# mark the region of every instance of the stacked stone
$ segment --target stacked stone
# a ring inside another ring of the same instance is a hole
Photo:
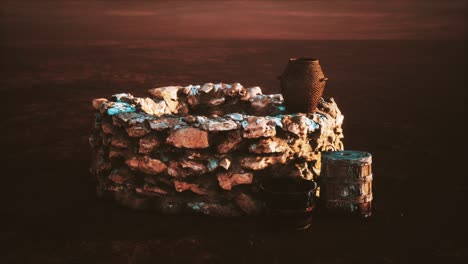
[[[263,205],[259,196],[259,183],[267,177],[301,177],[313,181],[320,173],[320,152],[328,150],[342,150],[342,128],[343,116],[332,98],[322,99],[315,113],[287,113],[280,94],[264,95],[259,87],[246,88],[239,84],[216,84],[208,83],[203,85],[173,86],[150,89],[148,98],[135,97],[130,94],[116,94],[109,99],[93,99],[93,107],[97,110],[94,133],[90,137],[93,154],[91,171],[97,182],[98,194],[109,197],[126,206],[137,209],[151,209],[166,213],[200,212],[208,215],[231,216],[246,214],[253,215],[262,213]]]

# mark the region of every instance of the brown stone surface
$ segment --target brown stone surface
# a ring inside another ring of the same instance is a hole
[[[242,136],[240,130],[235,130],[237,131],[228,132],[222,141],[218,144],[217,149],[218,153],[224,154],[229,152],[237,147],[242,140]]]
[[[240,100],[247,101],[252,98],[258,95],[261,95],[262,93],[262,91],[260,87],[256,86],[252,87],[250,87],[246,89],[245,95],[241,96]]]
[[[231,160],[227,158],[223,158],[219,163],[219,166],[223,167],[226,170],[228,170],[231,164]]]
[[[235,186],[241,184],[251,184],[253,179],[253,173],[247,172],[243,173],[239,173],[223,172],[224,173],[219,173],[217,177],[219,184],[223,189],[227,190],[231,190],[233,186]]]
[[[275,156],[277,155],[273,155],[271,156],[246,156],[241,158],[240,161],[240,165],[243,167],[247,169],[256,170],[261,170],[275,164],[282,164],[286,163],[288,156],[289,155],[283,155]]]
[[[254,143],[249,146],[249,152],[258,154],[271,153],[283,153],[289,151],[290,149],[289,144],[288,146],[287,140],[275,137],[271,137],[273,138],[264,138],[260,139],[257,143]]]
[[[208,138],[208,133],[202,130],[190,127],[185,127],[183,128],[177,129],[171,132],[169,136],[166,141],[167,143],[179,148],[185,148],[198,149],[205,148],[209,147]]]
[[[116,134],[118,135],[112,136],[111,141],[111,145],[115,147],[122,148],[129,148],[131,144],[130,140],[128,138],[121,134]]]
[[[121,184],[135,177],[134,173],[133,173],[126,167],[120,167],[122,168],[113,169],[109,175],[109,179],[113,182],[119,184]]]
[[[117,134],[117,130],[112,124],[108,122],[105,122],[101,124],[101,128],[104,133],[113,135]]]
[[[165,114],[170,113],[167,108],[165,101],[155,101],[150,98],[137,98],[135,101],[142,110],[146,113],[150,115],[160,116],[161,115]]]
[[[208,191],[204,188],[201,187],[197,184],[193,183],[189,183],[181,181],[175,180],[174,182],[174,186],[177,192],[182,192],[188,190],[200,195],[204,195],[208,194]]]
[[[168,129],[172,129],[176,127],[177,126],[184,126],[188,125],[180,118],[176,117],[162,117],[160,118],[148,121],[151,129],[158,131],[162,131]]]
[[[126,160],[126,163],[131,169],[136,170],[149,174],[158,174],[166,170],[167,166],[161,161],[157,159],[153,159],[147,156],[134,156]]]
[[[127,133],[130,137],[141,137],[146,135],[150,133],[151,130],[150,130],[149,126],[145,123],[138,123],[128,127],[125,129]]]
[[[160,140],[158,136],[153,134],[149,134],[151,135],[147,135],[139,139],[139,147],[138,152],[142,154],[146,154],[150,153],[156,149],[160,144]]]
[[[135,188],[135,191],[140,194],[144,195],[155,196],[159,197],[170,194],[170,192],[164,188],[161,187],[148,184],[144,184],[143,187],[144,188]]]
[[[181,161],[170,161],[170,164],[167,171],[169,175],[178,178],[184,178],[189,176],[200,175],[201,175],[207,172],[206,166],[198,162],[193,161],[189,160],[183,160]]]
[[[207,131],[226,131],[238,129],[239,125],[239,124],[229,118],[220,118],[222,117],[212,118],[199,117],[197,118],[198,126],[201,128]]]
[[[102,104],[108,101],[106,98],[97,98],[92,100],[92,105],[95,110],[100,110]]]
[[[131,150],[129,149],[112,146],[110,146],[108,152],[108,158],[111,159],[117,158],[121,158],[125,159],[131,155]]]
[[[247,120],[242,123],[243,129],[243,137],[246,138],[272,137],[276,135],[276,123],[272,120],[268,119],[264,117],[251,116],[247,118]]]

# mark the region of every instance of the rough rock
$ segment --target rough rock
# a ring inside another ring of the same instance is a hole
[[[219,118],[221,117],[215,118],[197,117],[198,127],[208,131],[227,131],[237,129],[240,125],[231,119],[223,118]]]
[[[211,92],[213,90],[214,86],[214,84],[212,83],[205,83],[205,84],[201,86],[200,91],[200,92],[207,93]]]
[[[144,183],[143,188],[135,188],[135,191],[140,194],[145,195],[160,197],[170,194],[170,191],[160,186],[156,186],[149,184],[145,184]]]
[[[157,101],[151,100],[153,99],[146,97],[148,98],[139,98],[135,99],[135,101],[141,109],[142,110],[146,113],[150,115],[160,116],[161,115],[166,114],[170,114],[171,112],[169,107],[168,109],[166,102],[162,100]]]
[[[228,158],[224,158],[219,162],[219,166],[223,167],[226,170],[228,170],[231,164],[231,162]]]
[[[169,162],[169,166],[167,170],[167,173],[171,176],[178,178],[184,178],[189,176],[200,175],[201,175],[207,172],[206,166],[200,163],[194,161],[188,160],[183,160],[181,161],[171,161]]]
[[[253,170],[261,170],[275,164],[282,164],[286,163],[288,156],[289,155],[283,155],[275,156],[277,155],[273,156],[246,156],[241,158],[240,161],[240,165],[245,168]]]
[[[96,148],[100,146],[101,146],[102,142],[102,138],[97,134],[92,134],[88,139],[88,141],[90,145],[92,148]]]
[[[100,137],[102,141],[102,145],[106,146],[110,146],[111,141],[112,137],[111,135],[107,134],[102,131],[100,134]]]
[[[246,89],[239,83],[235,83],[231,85],[226,85],[225,89],[224,90],[226,95],[230,97],[234,97],[239,96],[241,97],[246,95]]]
[[[151,174],[155,175],[164,172],[167,168],[167,166],[161,161],[160,160],[151,158],[147,156],[134,156],[126,160],[126,164],[132,169],[134,170],[138,170],[144,173]]]
[[[145,113],[132,112],[130,113],[122,113],[118,114],[115,118],[121,126],[122,125],[131,125],[140,123],[144,123],[145,121],[154,119],[154,117]]]
[[[138,123],[125,128],[125,129],[127,133],[130,137],[136,137],[134,138],[142,137],[148,134],[151,130],[148,125],[147,123]]]
[[[307,138],[298,138],[294,139],[290,139],[289,142],[290,142],[289,146],[295,158],[300,158],[309,161],[313,160],[317,158],[315,153]]]
[[[148,121],[153,119],[156,117],[143,113],[120,113],[113,119],[114,125],[119,126],[123,126],[130,137],[141,137],[147,134],[151,131]]]
[[[156,135],[152,134],[140,138],[139,143],[139,148],[138,152],[142,154],[147,154],[152,152],[160,145],[160,141],[158,137]]]
[[[164,87],[160,87],[149,89],[148,92],[150,94],[154,97],[159,99],[163,99],[163,100],[167,98],[168,99],[176,101],[178,98],[178,91],[183,88],[180,86],[168,86]]]
[[[229,152],[232,150],[236,149],[236,148],[242,140],[242,136],[240,130],[235,130],[237,131],[232,131],[227,133],[225,139],[221,141],[217,147],[218,154],[219,153],[224,154]]]
[[[122,134],[118,134],[114,136],[112,136],[111,141],[111,145],[120,148],[129,148],[131,145],[131,143],[129,139],[123,135]]]
[[[250,104],[253,112],[256,115],[267,115],[275,109],[273,108],[284,102],[284,100],[281,94],[276,94],[268,95],[258,94],[260,95],[256,95],[249,99]]]
[[[200,195],[204,195],[208,194],[208,191],[204,188],[201,187],[197,184],[193,183],[189,183],[181,181],[175,180],[174,182],[174,186],[177,192],[182,192],[188,190]]]
[[[104,98],[97,98],[92,100],[92,105],[94,109],[99,110],[101,109],[101,105],[106,102],[108,102],[108,100]]]
[[[111,164],[108,160],[107,157],[108,153],[106,153],[102,147],[100,147],[93,151],[91,169],[91,173],[95,176],[99,176],[103,172],[111,170]]]
[[[135,98],[134,97],[132,94],[126,93],[118,93],[120,94],[115,94],[111,96],[111,100],[115,102],[132,102],[130,101]]]
[[[258,154],[273,153],[282,153],[286,152],[290,150],[287,140],[275,137],[271,137],[273,138],[264,138],[260,139],[257,143],[251,144],[248,149],[249,149],[249,152]]]
[[[170,134],[166,140],[167,143],[176,147],[181,148],[187,148],[198,149],[205,148],[209,147],[208,138],[208,134],[206,131],[195,128],[189,127],[183,127],[175,130]]]
[[[243,132],[243,137],[246,138],[271,137],[276,135],[276,123],[272,120],[265,117],[250,116],[246,118],[248,119],[242,122]]]
[[[109,115],[111,116],[123,113],[131,113],[136,111],[136,107],[128,103],[120,102],[103,102],[101,105],[101,111],[103,111]]]
[[[106,134],[115,135],[118,133],[117,127],[116,129],[111,123],[107,122],[103,122],[101,125],[101,127],[102,131]]]
[[[251,87],[246,89],[245,95],[241,96],[240,100],[241,99],[243,101],[248,101],[252,98],[258,95],[261,95],[262,93],[261,88],[257,86],[253,87]]]
[[[217,177],[219,184],[220,187],[226,190],[231,190],[233,186],[239,185],[242,184],[251,184],[253,179],[253,173],[249,172],[239,173],[225,172],[217,174]]]
[[[109,175],[109,179],[113,182],[118,184],[122,184],[127,181],[134,178],[136,176],[126,167],[120,167],[122,168],[113,169]]]
[[[315,130],[319,128],[319,126],[315,121],[311,120],[305,116],[303,115],[287,115],[283,116],[282,121],[283,129],[297,135],[297,136],[301,137],[305,137],[310,133],[314,132]]]
[[[111,161],[111,159],[119,158],[123,158],[125,159],[131,155],[131,150],[129,149],[110,146],[108,152],[108,157]]]
[[[177,117],[163,117],[165,118],[161,118],[148,121],[151,129],[158,131],[162,131],[168,129],[173,129],[179,127],[186,126],[187,124],[179,118]]]
[[[211,99],[206,103],[210,106],[217,106],[222,104],[226,101],[224,97],[219,97],[221,98],[215,98]]]
[[[208,159],[207,157],[207,164],[206,166],[207,172],[212,172],[218,168],[219,166],[219,162],[217,158],[213,157],[209,157]]]
[[[164,100],[170,113],[177,113],[178,111],[178,104],[179,106],[178,97],[178,91],[183,88],[179,86],[166,86],[168,87],[163,87],[155,88],[148,90],[149,93],[156,98]]]

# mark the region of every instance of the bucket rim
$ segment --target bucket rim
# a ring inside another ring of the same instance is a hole
[[[279,178],[269,178],[269,179],[262,181],[259,186],[262,191],[272,194],[283,195],[304,195],[308,193],[316,191],[318,187],[318,186],[317,182],[311,180],[301,179]],[[280,191],[272,189],[271,187],[269,188],[268,184],[273,182],[274,181],[285,181],[283,182],[291,181],[295,181],[299,184],[308,184],[308,186],[304,187],[304,190],[296,191]]]

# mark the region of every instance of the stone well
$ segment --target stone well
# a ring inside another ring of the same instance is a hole
[[[108,197],[123,205],[136,209],[154,210],[165,213],[199,213],[221,216],[253,215],[262,213],[264,207],[259,194],[259,183],[267,177],[301,177],[313,181],[320,173],[320,152],[328,150],[342,150],[342,128],[343,116],[332,98],[322,99],[314,113],[288,113],[282,104],[282,94],[263,95],[260,87],[246,88],[239,84],[216,84],[208,83],[203,85],[172,86],[150,89],[146,98],[135,97],[130,94],[117,94],[108,99],[93,99],[93,106],[96,110],[95,129],[89,140],[93,153],[91,171],[97,183],[97,191],[100,196]]]

